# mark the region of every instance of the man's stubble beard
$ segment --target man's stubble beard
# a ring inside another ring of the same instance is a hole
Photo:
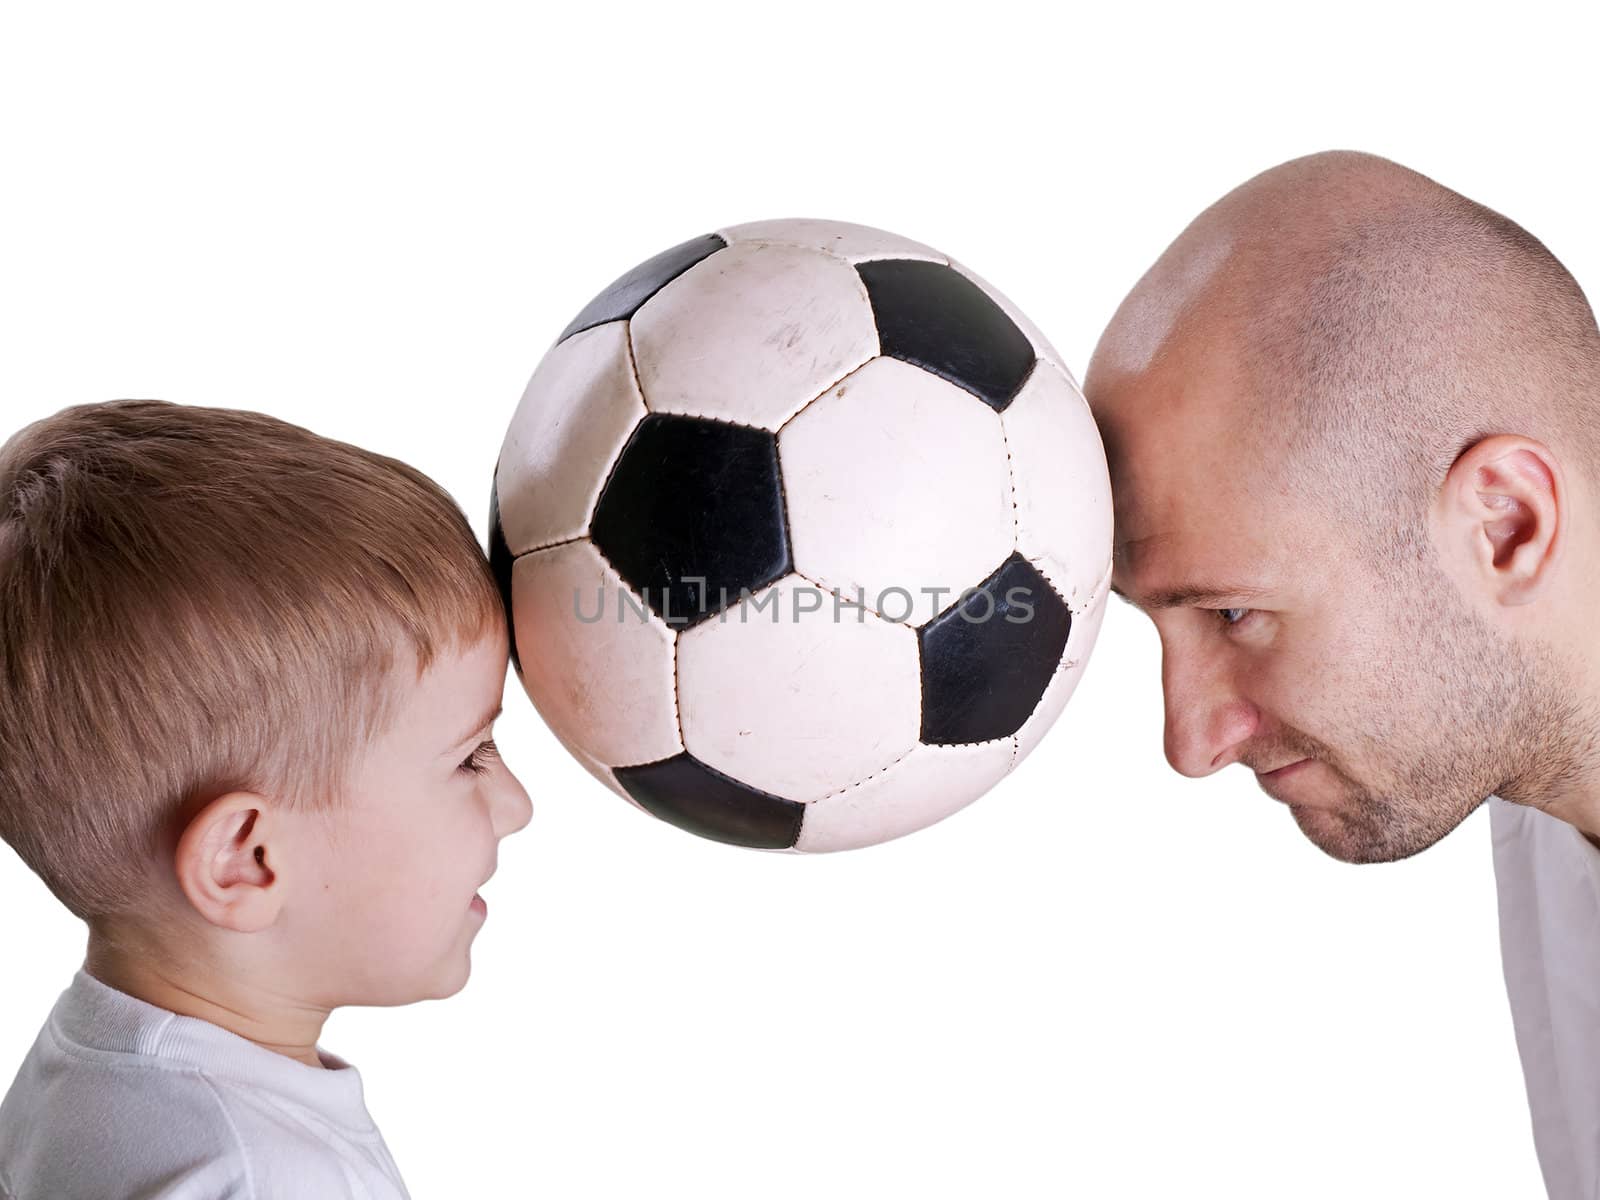
[[[1361,706],[1345,710],[1350,745],[1363,763],[1394,764],[1390,780],[1359,779],[1341,768],[1334,754],[1326,764],[1342,782],[1340,801],[1330,808],[1291,804],[1291,813],[1304,835],[1333,858],[1352,863],[1390,862],[1406,858],[1436,844],[1491,795],[1536,806],[1591,767],[1600,737],[1600,721],[1585,703],[1581,676],[1545,642],[1508,642],[1466,605],[1435,561],[1411,561],[1389,575],[1382,593],[1388,603],[1375,606],[1391,633],[1392,661],[1364,664],[1367,681]]]

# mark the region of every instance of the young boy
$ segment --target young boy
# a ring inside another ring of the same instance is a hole
[[[115,1197],[234,1198],[405,1197],[404,1183],[365,1107],[358,1071],[316,1045],[328,1013],[340,1005],[393,1005],[456,993],[468,978],[470,945],[486,914],[477,890],[495,870],[498,841],[530,820],[530,801],[489,740],[508,665],[507,623],[494,577],[460,509],[440,487],[407,465],[257,413],[140,400],[71,407],[25,428],[0,449],[0,834],[89,930],[86,960],[56,1004],[0,1107],[0,1195],[12,1200]]]

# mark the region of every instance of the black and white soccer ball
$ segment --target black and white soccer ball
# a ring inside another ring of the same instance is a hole
[[[510,423],[496,469],[489,548],[511,620],[513,659],[527,693],[560,742],[603,783],[647,812],[703,837],[766,850],[825,851],[872,845],[935,823],[985,793],[1035,746],[1069,701],[1096,638],[1110,581],[1112,498],[1101,437],[1074,380],[1040,332],[995,289],[944,254],[879,229],[795,218],[742,225],[675,246],[625,273],[578,314],[539,364]]]

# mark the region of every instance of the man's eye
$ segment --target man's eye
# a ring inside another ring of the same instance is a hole
[[[464,761],[458,766],[458,770],[475,775],[480,775],[488,771],[490,762],[498,756],[498,750],[494,741],[490,739],[480,743]]]
[[[1238,628],[1247,623],[1256,611],[1245,608],[1226,608],[1213,611],[1217,614],[1224,626],[1231,628]]]

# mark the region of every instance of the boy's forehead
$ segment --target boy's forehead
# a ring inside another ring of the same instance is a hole
[[[509,659],[504,637],[490,636],[468,646],[441,645],[426,671],[418,678],[414,653],[409,666],[396,671],[400,715],[395,728],[396,737],[420,739],[437,753],[454,739],[463,740],[479,732],[499,713]]]

